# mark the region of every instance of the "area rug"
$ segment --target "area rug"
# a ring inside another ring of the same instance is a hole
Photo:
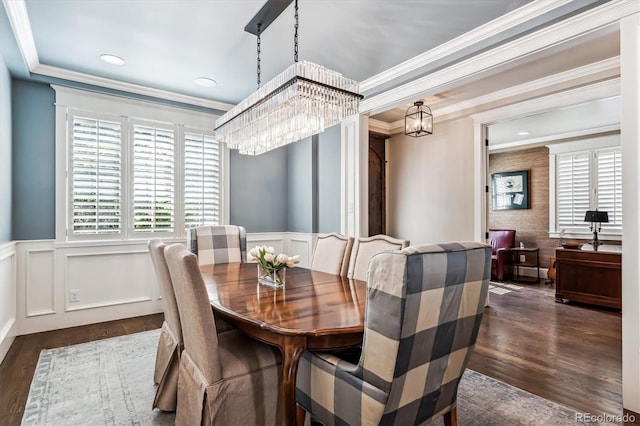
[[[155,390],[152,378],[159,330],[145,332],[55,349],[41,351],[21,425],[92,425],[173,425],[175,415],[151,409]],[[467,370],[460,384],[458,404],[458,421],[459,425],[572,425],[579,423],[596,425],[610,423],[584,422],[575,421],[577,412],[471,370]],[[443,424],[440,418],[435,424]]]

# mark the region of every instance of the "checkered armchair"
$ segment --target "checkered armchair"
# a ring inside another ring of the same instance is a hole
[[[298,368],[296,397],[301,417],[303,408],[325,425],[345,424],[352,425],[409,425],[426,423],[444,415],[445,424],[456,424],[456,405],[458,385],[475,343],[488,290],[491,262],[491,247],[473,241],[409,247],[403,250],[376,254],[369,265],[365,327],[362,351],[358,359],[332,354],[303,352]]]
[[[246,250],[246,231],[244,227],[232,225],[223,225],[219,226],[206,226],[189,229],[187,241],[189,250],[198,256],[199,266],[226,263],[243,263],[247,261]]]

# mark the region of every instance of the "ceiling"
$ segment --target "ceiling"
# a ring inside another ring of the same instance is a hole
[[[219,110],[227,109],[256,90],[256,37],[243,29],[267,0],[47,0],[3,0],[4,8],[0,8],[0,52],[12,75],[19,78],[83,77],[99,81],[114,81],[220,103]],[[535,4],[528,0],[299,0],[299,58],[321,64],[359,81],[373,80],[390,70],[453,41],[484,25],[490,25]],[[481,99],[502,90],[619,55],[619,33],[614,30],[603,30],[582,36],[510,62],[497,69],[489,69],[421,98],[441,117],[470,99]],[[414,68],[412,72],[377,86],[378,92],[441,69],[567,17],[606,2],[602,0],[569,0],[560,2],[538,17],[493,34],[428,64]],[[293,7],[291,3],[262,35],[261,71],[263,84],[293,62]],[[566,128],[550,126],[551,112],[493,124],[491,144],[509,143],[515,128],[550,129],[562,133],[570,132],[574,122]],[[26,34],[32,38],[36,69],[14,36],[16,29],[7,4],[20,6],[26,15]],[[372,119],[397,125],[403,118],[410,103],[374,113]],[[589,117],[599,107],[577,107],[585,123],[592,123],[603,117]],[[100,55],[106,53],[125,58],[126,64],[118,66],[101,62]],[[199,87],[193,80],[199,77],[213,78],[218,84],[210,88]],[[606,120],[615,120],[608,114]]]
[[[105,0],[4,0],[4,2],[24,2],[39,64],[47,66],[232,104],[239,102],[256,89],[256,37],[244,31],[244,27],[264,4],[266,0],[143,0],[129,1]],[[320,63],[360,82],[527,4],[530,0],[299,0],[300,28],[299,33],[300,59]],[[262,82],[267,81],[293,62],[293,4],[289,6],[264,33],[262,39]],[[125,58],[127,64],[120,66],[109,65],[98,59],[105,52]],[[198,77],[210,77],[219,84],[212,88],[201,88],[192,81]],[[21,75],[25,64],[7,61],[12,74]],[[580,0],[582,4],[594,4],[596,0]]]

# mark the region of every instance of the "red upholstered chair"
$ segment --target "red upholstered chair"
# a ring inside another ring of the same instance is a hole
[[[492,247],[492,256],[491,277],[492,279],[503,280],[510,278],[512,275],[512,254],[510,250],[515,244],[515,230],[489,229],[489,236],[490,244]]]

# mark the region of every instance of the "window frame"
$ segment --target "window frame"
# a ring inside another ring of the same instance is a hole
[[[55,245],[92,244],[138,244],[151,238],[163,238],[169,240],[183,241],[186,237],[183,204],[184,168],[184,138],[185,128],[192,132],[212,134],[212,130],[217,115],[158,103],[92,92],[55,85],[51,85],[56,95],[55,112],[56,132],[55,136],[56,150],[56,228]],[[121,122],[122,144],[122,218],[121,222],[122,230],[120,234],[102,235],[98,234],[80,235],[73,235],[72,157],[73,153],[72,134],[73,116],[79,114],[89,117]],[[174,129],[176,142],[175,149],[175,168],[174,193],[175,201],[174,232],[133,232],[133,138],[134,124],[151,125]],[[219,214],[220,224],[228,223],[229,214],[228,191],[229,186],[228,149],[223,143],[219,145],[220,188],[220,209]]]
[[[597,195],[593,192],[597,184],[597,164],[594,155],[599,151],[621,150],[620,139],[620,133],[610,135],[590,137],[582,140],[548,145],[549,155],[549,238],[560,238],[562,230],[558,223],[558,203],[557,196],[558,164],[559,156],[568,154],[589,153],[589,174],[590,206],[597,202]],[[565,229],[564,238],[591,239],[593,234],[586,223],[584,229],[573,228]],[[600,239],[607,240],[622,241],[622,226],[617,228],[603,227],[599,235]]]

